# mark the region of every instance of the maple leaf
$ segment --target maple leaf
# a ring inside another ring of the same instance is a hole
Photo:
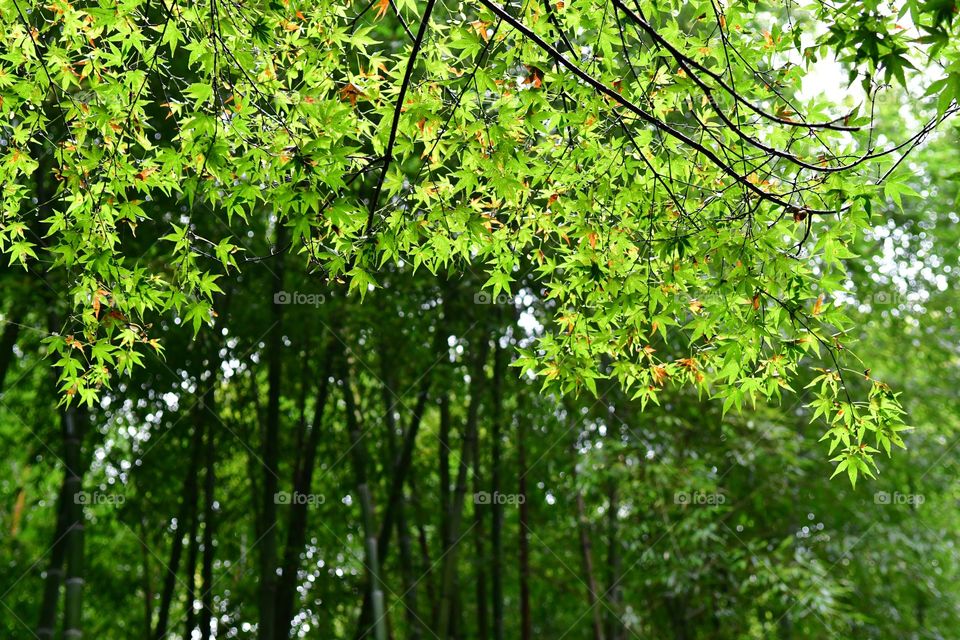
[[[658,365],[651,368],[651,374],[655,383],[659,386],[662,386],[663,382],[669,377],[669,372],[662,366]]]
[[[352,106],[356,106],[358,98],[365,97],[361,90],[352,83],[347,83],[340,91],[341,100],[350,102]]]
[[[543,73],[539,68],[532,66],[526,66],[529,73],[524,79],[522,83],[526,86],[529,86],[535,89],[541,88],[542,84]]]
[[[390,0],[379,0],[377,4],[378,10],[377,9],[376,19],[379,20],[384,16],[390,5]]]
[[[92,307],[94,314],[95,318],[99,319],[99,314],[101,310],[101,299],[106,300],[109,294],[106,290],[102,289],[98,289],[93,295],[92,303]]]

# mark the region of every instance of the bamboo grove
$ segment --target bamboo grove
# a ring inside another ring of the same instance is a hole
[[[0,636],[15,638],[351,638],[392,639],[949,637],[960,616],[953,531],[956,407],[957,133],[960,66],[953,1],[746,2],[353,0],[349,1],[0,0],[0,253],[0,431],[4,472],[0,477]]]

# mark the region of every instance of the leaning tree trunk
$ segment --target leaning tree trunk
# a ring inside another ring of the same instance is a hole
[[[584,499],[581,491],[577,489],[575,498],[583,569],[587,580],[587,602],[592,615],[593,635],[594,640],[603,640],[603,633],[601,612],[599,606],[597,584],[593,566],[591,543],[585,509]]]
[[[281,637],[287,637],[290,630],[296,595],[297,579],[300,563],[300,556],[305,547],[307,527],[308,504],[304,501],[291,501],[289,526],[282,567],[282,572],[278,581],[276,607],[276,630]],[[314,412],[299,462],[294,471],[293,492],[297,495],[305,495],[311,492],[316,456],[322,431],[324,411],[328,400],[330,387],[329,380],[333,360],[337,355],[337,339],[331,336],[327,347],[314,402]]]
[[[437,595],[436,576],[430,554],[430,548],[426,531],[426,523],[428,519],[421,501],[417,498],[419,494],[415,475],[410,477],[410,486],[409,503],[413,520],[413,524],[416,530],[416,536],[419,565],[419,572],[422,577],[416,583],[423,582],[426,593],[426,599],[433,607],[432,620],[435,624],[439,599]],[[425,626],[419,619],[420,627]]]
[[[388,499],[377,540],[378,556],[381,562],[385,560],[389,553],[390,536],[402,505],[405,484],[411,468],[416,440],[426,407],[429,387],[429,381],[425,379],[422,383],[415,406],[398,455],[393,464],[393,471]]]
[[[395,525],[402,534],[403,530],[400,526],[404,496],[404,487],[411,468],[416,440],[426,407],[430,383],[428,377],[424,377],[413,412],[410,419],[410,423],[404,435],[401,449],[394,460],[389,492],[377,539],[377,558],[381,564],[385,563],[390,551],[390,537]],[[370,599],[372,592],[367,590],[361,610],[359,629],[356,637],[363,638],[370,627],[371,603]]]
[[[162,640],[166,637],[170,610],[173,599],[184,543],[184,529],[195,517],[198,486],[198,476],[202,439],[202,429],[196,426],[190,439],[190,457],[186,475],[184,479],[180,505],[177,517],[177,525],[171,544],[170,559],[165,568],[164,583],[158,612],[157,621],[152,637],[156,640]]]
[[[372,626],[376,640],[387,640],[383,587],[379,567],[373,500],[368,482],[367,471],[368,452],[362,441],[362,434],[349,371],[349,365],[345,357],[341,364],[341,378],[346,408],[346,420],[351,443],[350,448],[352,455],[357,493],[361,509],[362,523],[365,552],[365,565],[367,569],[369,589],[373,619]]]

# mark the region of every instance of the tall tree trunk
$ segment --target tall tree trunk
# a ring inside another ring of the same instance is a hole
[[[463,601],[460,584],[460,577],[458,573],[458,567],[455,567],[454,573],[453,592],[452,612],[449,636],[452,640],[461,640],[464,632],[463,615]]]
[[[356,487],[361,511],[367,573],[373,620],[371,625],[376,640],[386,640],[387,634],[383,589],[379,568],[377,536],[374,523],[375,519],[372,494],[368,483],[367,470],[368,452],[362,441],[362,434],[348,364],[345,357],[341,364],[341,377],[346,408],[346,420],[351,442],[351,451],[354,469]]]
[[[76,500],[71,488],[74,478],[69,470],[65,470],[57,503],[57,523],[55,528],[50,560],[44,581],[44,590],[36,636],[41,640],[52,640],[55,636],[57,613],[64,573],[64,565],[68,545],[67,540],[75,515]],[[48,219],[53,213],[51,203],[54,186],[54,174],[52,170],[53,152],[45,153],[42,144],[32,143],[31,156],[38,161],[37,179],[35,183],[36,196],[40,208],[36,220]],[[13,300],[14,307],[11,313],[13,320],[7,324],[0,342],[0,393],[5,387],[6,376],[13,358],[13,349],[19,336],[20,325],[26,311]],[[53,332],[57,331],[58,319],[51,300],[47,318],[48,331]],[[67,428],[67,408],[60,416],[65,455],[68,447]],[[48,113],[53,110],[56,97],[56,92],[44,104],[44,111]],[[42,237],[46,233],[36,233],[42,247],[45,243]],[[57,135],[48,130],[49,140],[57,139]],[[76,442],[77,458],[79,454],[80,443]],[[47,284],[42,274],[39,279]],[[59,393],[55,392],[53,397],[59,397]]]
[[[398,515],[398,536],[400,559],[400,567],[404,590],[403,597],[408,627],[408,637],[414,640],[418,640],[424,636],[418,610],[417,579],[414,573],[413,553],[411,536],[405,513],[401,505]]]
[[[444,389],[440,395],[439,406],[438,455],[439,512],[440,516],[438,526],[440,545],[438,558],[444,558],[451,543],[450,536],[450,525],[449,516],[451,507],[450,498],[450,467],[451,439],[450,389]],[[434,628],[438,628],[443,597],[443,566],[441,566],[439,582],[434,590],[432,601],[431,624]]]
[[[377,556],[381,564],[385,562],[390,550],[389,542],[396,520],[401,512],[404,493],[404,486],[411,467],[417,436],[426,407],[430,383],[428,376],[424,376],[413,412],[402,443],[402,447],[394,460],[389,493],[377,539]],[[359,629],[361,638],[370,626],[370,593],[368,589],[361,610]],[[387,409],[389,413],[392,404],[388,404]]]
[[[502,491],[502,461],[503,379],[505,374],[506,352],[497,344],[495,348],[492,388],[491,425],[492,457],[491,462],[492,484],[492,496],[498,496]],[[492,592],[493,634],[494,640],[504,640],[503,579],[503,553],[502,530],[504,517],[502,504],[497,500],[492,498],[492,527],[491,532],[492,554]]]
[[[526,418],[520,417],[518,425],[517,445],[518,449],[518,468],[519,480],[518,484],[519,510],[519,579],[521,626],[520,640],[532,640],[532,620],[531,616],[529,583],[530,577],[529,554],[529,516],[527,496],[526,459],[525,436]]]
[[[172,535],[170,558],[165,571],[163,589],[155,629],[152,635],[155,640],[162,640],[166,637],[171,604],[173,599],[183,549],[185,529],[195,516],[193,512],[197,501],[199,458],[201,450],[202,429],[195,427],[190,440],[190,459],[184,480],[177,520],[176,529]]]
[[[417,580],[414,574],[414,567],[412,545],[405,507],[407,499],[403,479],[400,479],[400,492],[397,499],[396,514],[401,577],[403,584],[403,592],[402,596],[407,624],[408,637],[415,640],[422,638],[422,631],[417,603]],[[394,388],[393,364],[388,356],[387,349],[381,348],[381,379],[384,383],[381,387],[381,399],[385,409],[384,420],[388,436],[389,454],[392,461],[399,460],[401,455],[397,443],[398,429],[394,409],[395,403],[391,389]],[[415,415],[422,417],[425,406],[420,406],[418,397],[418,409]],[[381,563],[385,562],[387,546],[380,554]],[[399,479],[395,477],[394,484]],[[382,538],[378,538],[378,544]]]
[[[487,336],[483,335],[479,341],[474,370],[471,376],[470,391],[470,398],[463,432],[462,445],[454,494],[446,519],[448,523],[446,553],[444,557],[440,593],[440,604],[436,631],[441,640],[451,637],[451,627],[455,617],[458,591],[454,588],[457,581],[457,564],[460,532],[467,485],[467,475],[473,450],[477,447],[478,415],[481,394],[485,377],[484,371],[489,347]]]
[[[191,515],[188,536],[188,542],[189,546],[186,570],[187,581],[186,586],[186,607],[185,638],[193,638],[192,632],[196,626],[196,617],[194,604],[196,599],[196,571],[198,556],[199,511],[198,504],[199,497],[195,491],[193,497],[194,501],[190,509]],[[201,432],[203,428],[197,427]]]
[[[153,614],[153,600],[154,596],[150,560],[150,552],[145,541],[147,538],[146,518],[142,513],[139,520],[140,536],[141,558],[143,569],[143,582],[142,586],[144,593],[144,632],[143,637],[148,640],[151,639]]]
[[[384,562],[389,552],[390,533],[393,529],[397,514],[402,505],[403,489],[411,468],[417,436],[426,407],[429,390],[429,381],[425,378],[422,383],[414,409],[402,443],[402,447],[393,465],[393,472],[390,487],[389,499],[386,505],[378,537],[378,556]]]
[[[6,321],[2,335],[0,335],[0,396],[2,394],[7,373],[13,358],[13,350],[19,336],[23,314],[14,300],[14,306],[12,317]]]
[[[462,519],[466,490],[466,479],[470,454],[471,438],[464,438],[462,448],[455,489],[448,514],[450,540],[444,557],[440,590],[440,602],[436,634],[440,640],[445,640],[451,637],[451,622],[453,618],[455,600],[454,587],[456,579],[456,573],[459,543],[458,539],[460,524]]]
[[[276,610],[276,627],[278,635],[282,638],[286,638],[290,631],[295,605],[300,556],[305,547],[309,505],[304,501],[292,501],[290,505],[290,518],[281,574],[278,580]],[[316,457],[322,431],[324,411],[328,401],[330,386],[329,381],[333,361],[337,356],[337,339],[331,336],[326,349],[315,396],[314,411],[309,430],[304,441],[304,448],[298,464],[294,470],[293,491],[295,495],[305,495],[311,493]]]
[[[258,640],[273,640],[277,639],[275,606],[277,593],[276,495],[278,489],[279,425],[279,407],[281,390],[283,313],[284,305],[278,303],[278,294],[283,291],[283,259],[281,254],[280,259],[270,263],[274,269],[272,273],[272,290],[274,303],[271,308],[272,323],[266,343],[268,390],[266,417],[261,445],[263,453],[262,459],[263,473],[261,508],[261,529],[259,533],[260,565]],[[276,236],[276,248],[282,248],[286,241],[286,230],[278,221]]]
[[[589,523],[587,519],[583,496],[581,491],[577,488],[575,501],[576,505],[580,545],[583,568],[587,581],[587,602],[592,615],[593,635],[594,640],[603,640],[603,633],[601,612],[598,601],[598,592],[592,557],[591,542],[589,531]]]
[[[261,461],[251,447],[245,447],[246,469],[248,482],[250,486],[249,496],[256,540],[263,528],[262,499],[262,492],[260,484],[260,475],[262,471],[259,467]],[[252,410],[247,418],[239,421],[242,429],[241,436],[248,441],[258,441],[262,439],[263,425],[265,421],[265,413],[259,396],[260,392],[256,372],[252,370],[249,376],[249,398]]]
[[[484,541],[485,533],[484,510],[477,500],[474,500],[473,512],[474,520],[474,537],[475,553],[474,564],[476,575],[476,600],[477,640],[489,640],[489,621],[487,583],[487,567],[489,560],[487,556]],[[479,436],[478,441],[473,448],[473,489],[475,497],[485,489],[482,481]]]
[[[446,551],[448,545],[450,541],[448,513],[450,506],[450,465],[451,439],[450,391],[446,390],[441,396],[439,406],[439,445],[438,449],[439,459],[439,500],[441,517],[439,527],[442,551]]]
[[[65,474],[58,497],[57,508],[57,520],[53,538],[49,564],[44,575],[44,589],[36,635],[39,640],[53,640],[55,633],[57,610],[63,578],[63,567],[65,552],[65,545],[64,540],[67,532],[68,512],[68,503],[73,498],[67,494],[67,475]]]
[[[76,409],[69,407],[63,412],[63,431],[65,474],[65,498],[67,499],[66,564],[63,633],[64,640],[79,640],[82,636],[82,596],[84,583],[83,572],[84,546],[84,519],[82,502],[80,496],[82,481],[81,454],[82,430],[82,418],[78,418]]]
[[[426,600],[432,604],[431,620],[435,624],[438,611],[439,601],[435,576],[433,568],[434,564],[431,560],[430,553],[430,547],[426,532],[426,523],[428,518],[424,511],[423,505],[417,497],[420,493],[414,475],[410,479],[410,487],[409,502],[414,519],[417,535],[417,545],[419,553],[419,561],[420,567],[419,572],[423,577],[419,580],[426,586]]]
[[[617,487],[614,482],[610,482],[608,489],[607,535],[608,539],[607,570],[608,587],[606,594],[612,610],[607,610],[606,621],[606,634],[607,640],[621,640],[625,637],[623,625],[620,618],[622,611],[622,590],[620,585],[622,570],[622,561],[620,550],[618,513],[619,509],[619,500]]]
[[[215,500],[216,458],[214,421],[216,416],[215,393],[213,384],[204,399],[204,415],[203,420],[206,424],[205,450],[204,507],[203,550],[201,574],[202,587],[201,596],[202,607],[200,617],[201,640],[209,640],[212,632],[211,628],[213,611],[213,574],[215,517],[214,506]]]
[[[677,640],[691,640],[692,634],[690,629],[687,604],[685,598],[678,596],[668,595],[664,597],[665,607],[668,613],[673,633],[673,637]]]
[[[36,635],[41,640],[53,640],[56,634],[57,614],[63,580],[67,533],[71,514],[70,509],[74,502],[74,496],[69,493],[70,487],[68,483],[70,473],[65,469],[57,501],[57,516],[51,549],[50,561],[44,579],[44,589]],[[46,319],[49,332],[55,332],[58,322],[56,314],[51,309]],[[60,411],[61,434],[65,453],[66,447],[66,413]],[[58,394],[55,375],[51,381],[55,398]]]

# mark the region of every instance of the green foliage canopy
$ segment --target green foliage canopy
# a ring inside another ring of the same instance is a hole
[[[849,246],[871,222],[872,202],[901,158],[952,113],[960,84],[951,13],[934,3],[904,2],[893,9],[871,1],[801,8],[790,3],[612,2],[448,5],[444,3],[237,2],[54,2],[43,7],[2,0],[0,22],[8,42],[0,58],[3,202],[0,247],[12,263],[47,274],[65,273],[74,313],[50,342],[65,399],[92,403],[112,378],[141,364],[144,349],[163,349],[149,331],[156,318],[171,312],[196,331],[211,321],[223,278],[264,257],[241,249],[250,218],[267,215],[279,252],[296,251],[318,275],[364,296],[386,263],[406,263],[435,272],[480,271],[492,296],[511,290],[522,268],[535,270],[541,296],[554,306],[555,328],[517,362],[563,392],[596,391],[596,380],[613,377],[635,398],[656,403],[664,385],[689,385],[733,408],[790,390],[798,368],[810,356],[823,360],[813,404],[841,473],[872,475],[874,453],[902,444],[898,396],[844,348],[852,324],[836,300],[844,289],[844,261],[855,257]],[[799,93],[809,62],[836,53],[874,98],[879,76],[906,82],[921,58],[940,57],[945,74],[930,85],[930,119],[900,141],[877,142],[871,105],[843,106]],[[225,213],[230,223],[209,237],[197,233],[197,221],[213,211]],[[138,232],[162,239],[144,254],[134,249]],[[915,28],[904,30],[895,21],[909,13]],[[892,181],[885,194],[900,197],[902,190]]]

